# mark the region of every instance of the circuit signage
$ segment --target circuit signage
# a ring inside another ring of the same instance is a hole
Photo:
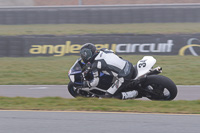
[[[164,42],[160,43],[156,44],[157,43],[140,43],[142,44],[136,43],[124,43],[116,44],[114,43],[108,44],[109,43],[101,44],[94,43],[98,50],[102,48],[105,48],[113,50],[116,53],[121,54],[142,53],[170,53],[172,50],[174,43],[173,45],[173,40],[168,40],[165,44]],[[45,45],[31,45],[31,48],[29,49],[29,53],[35,55],[39,54],[39,55],[43,54],[47,54],[55,56],[63,56],[67,54],[78,54],[81,48],[82,44],[73,44],[72,41],[66,41],[65,44],[61,44],[55,45],[51,44]]]
[[[177,35],[172,34],[168,35],[145,35],[123,34],[99,34],[95,35],[83,35],[61,36],[56,36],[52,35],[44,36],[40,35],[36,36],[0,36],[0,57],[20,57],[43,56],[56,56],[79,55],[79,52],[83,44],[88,43],[94,43],[98,50],[104,48],[111,49],[117,54],[142,55],[178,55],[183,56],[187,55],[200,56],[200,34],[187,35],[183,34]]]
[[[196,38],[191,38],[187,41],[187,45],[186,45],[179,50],[179,55],[184,56],[185,55],[185,51],[188,50],[189,50],[190,53],[194,56],[199,56],[200,54],[200,40]]]

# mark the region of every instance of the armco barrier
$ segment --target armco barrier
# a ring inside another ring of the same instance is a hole
[[[9,36],[0,36],[0,57],[22,57],[45,56],[57,56],[74,55],[78,55],[82,44],[91,42],[95,44],[98,49],[105,48],[111,49],[117,54],[121,54],[144,55],[192,55],[196,56],[200,55],[200,34],[187,35],[181,34],[183,35],[172,35],[174,34],[168,35],[145,35],[123,34],[99,34],[95,35],[82,35],[60,36],[47,35],[45,36],[15,36],[17,37]]]
[[[132,23],[152,23],[185,22],[200,22],[200,4],[191,4],[189,5],[183,4],[181,5],[149,5],[115,6],[79,6],[57,7],[8,7],[0,8],[0,24],[12,25],[27,24],[109,24]]]

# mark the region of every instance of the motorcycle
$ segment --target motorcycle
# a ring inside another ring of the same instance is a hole
[[[177,88],[175,84],[172,80],[167,77],[161,75],[157,75],[162,72],[162,68],[160,67],[153,68],[156,62],[155,58],[151,56],[144,56],[141,60],[140,59],[134,67],[134,68],[136,72],[133,76],[134,78],[123,88],[122,92],[124,92],[134,90],[138,90],[139,95],[135,98],[140,98],[145,97],[151,100],[172,100],[176,97],[177,93]],[[69,76],[70,81],[68,85],[68,90],[70,94],[74,97],[80,96],[87,97],[97,97],[99,98],[106,93],[106,91],[113,83],[114,79],[115,78],[111,76],[100,72],[99,82],[98,86],[94,87],[83,87],[83,81],[86,80],[91,80],[93,77],[92,73],[90,69],[90,65],[86,64],[81,61],[81,59],[78,59],[71,68],[68,73],[68,78]]]

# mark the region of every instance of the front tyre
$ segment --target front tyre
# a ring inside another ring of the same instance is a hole
[[[148,76],[147,77],[147,78],[145,82],[142,86],[144,88],[145,88],[146,93],[146,97],[150,99],[151,100],[172,100],[176,97],[177,93],[177,88],[173,81],[170,79],[164,76],[160,75],[150,75]]]
[[[77,97],[78,95],[75,89],[76,89],[74,86],[73,82],[69,82],[68,86],[68,90],[70,94],[74,97]]]

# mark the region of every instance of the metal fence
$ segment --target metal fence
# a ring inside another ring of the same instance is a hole
[[[10,25],[31,24],[69,24],[67,23],[74,24],[109,24],[132,23],[157,23],[180,22],[200,22],[200,7],[199,3],[194,5],[148,5],[126,6],[79,6],[57,7],[8,7],[0,8],[0,24]]]

